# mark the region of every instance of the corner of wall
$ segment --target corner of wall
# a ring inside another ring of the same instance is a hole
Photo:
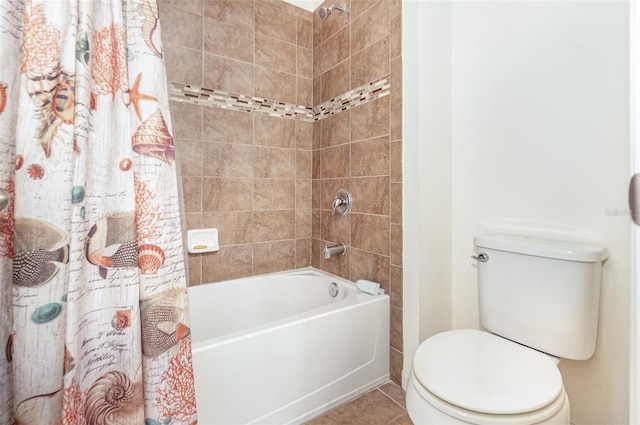
[[[408,374],[414,353],[421,341],[436,333],[450,328],[451,319],[451,157],[451,6],[448,2],[406,2],[403,17],[403,57],[406,63],[403,68],[404,110],[403,131],[405,135],[404,164],[405,187],[403,197],[405,203],[404,214],[404,275],[405,293],[404,331],[405,339],[403,376]]]

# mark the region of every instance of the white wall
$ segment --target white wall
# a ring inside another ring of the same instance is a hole
[[[421,216],[425,208],[419,209],[421,230],[450,225],[451,305],[451,328],[478,327],[476,277],[471,256],[473,236],[494,231],[599,241],[608,247],[611,256],[604,267],[598,346],[595,356],[587,362],[563,361],[561,369],[572,406],[572,421],[577,424],[628,424],[629,223],[626,201],[629,170],[628,93],[628,5],[626,1],[474,1],[434,2],[450,3],[450,38],[443,41],[451,46],[451,99],[441,105],[451,110],[451,159],[449,165],[451,188],[449,195],[429,189],[434,183],[420,167],[427,165],[405,155],[405,169],[418,168],[420,206],[451,201],[451,220]],[[427,294],[435,296],[447,285],[439,281],[445,274],[432,275],[423,266],[417,276],[404,276],[417,282],[421,308],[448,300],[447,296],[437,300],[422,301]],[[429,334],[435,316],[447,318],[447,311],[440,306],[432,312],[422,312],[416,317],[406,317],[408,328],[416,327],[421,340]],[[422,80],[433,77],[424,68],[430,61],[405,55],[405,67],[418,66],[419,91],[414,94],[405,92],[405,96],[432,96]],[[405,146],[424,144],[411,129],[418,126],[408,114],[405,120]],[[428,253],[436,235],[420,231],[419,257]],[[432,2],[405,2],[403,20],[412,20],[407,7],[425,8]],[[432,112],[424,104],[418,114],[420,121]],[[405,78],[404,85],[414,88],[412,79]],[[434,40],[423,39],[416,43],[428,45]],[[405,30],[404,39],[416,37]],[[417,231],[407,225],[407,233]],[[414,352],[404,347],[408,357]],[[416,247],[405,246],[406,253]]]
[[[403,107],[404,133],[404,169],[403,184],[405,243],[403,267],[404,287],[403,322],[409,326],[404,325],[404,377],[407,378],[413,355],[420,342],[432,335],[450,329],[451,323],[451,77],[451,5],[450,1],[410,2],[404,1],[403,6],[403,58],[409,58],[404,61]]]

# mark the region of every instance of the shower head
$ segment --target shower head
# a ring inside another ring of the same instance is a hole
[[[333,5],[329,7],[321,7],[319,10],[319,15],[321,19],[322,20],[326,20],[334,9],[338,11],[341,16],[346,10],[346,4],[341,4],[343,5]]]
[[[331,12],[331,10],[325,7],[321,7],[319,10],[319,15],[321,20],[326,20]]]

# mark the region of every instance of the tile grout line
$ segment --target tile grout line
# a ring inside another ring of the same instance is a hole
[[[383,390],[382,389],[382,385],[381,386],[377,388],[380,392],[382,392],[385,396],[391,400],[405,411],[403,412],[406,413],[406,407],[405,407],[399,403],[389,394],[388,394]],[[396,384],[392,382],[394,381],[389,381],[389,383],[393,383],[395,386]],[[382,384],[384,385],[386,385],[387,384]]]
[[[406,410],[405,412],[394,418],[385,425],[390,425],[392,424],[399,419],[404,416],[407,415]]]

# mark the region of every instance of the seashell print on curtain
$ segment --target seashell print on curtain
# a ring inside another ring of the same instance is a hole
[[[196,424],[196,413],[190,333],[172,129],[156,0],[1,0],[0,13],[0,187],[10,194],[10,203],[0,214],[0,424]]]

